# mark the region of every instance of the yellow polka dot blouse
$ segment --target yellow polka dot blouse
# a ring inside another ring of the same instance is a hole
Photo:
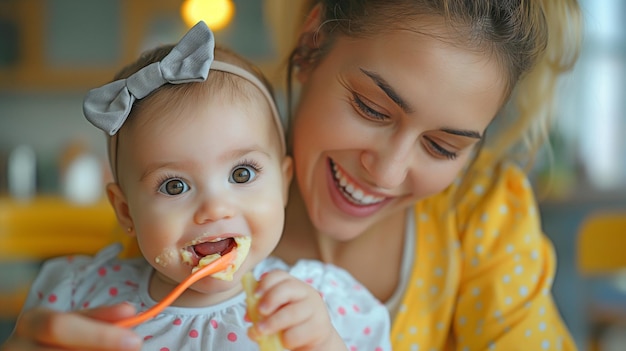
[[[419,202],[415,207],[416,239],[414,266],[400,307],[392,326],[393,350],[421,351],[444,350],[472,351],[477,350],[575,350],[575,346],[554,304],[551,294],[551,286],[555,268],[555,255],[552,245],[543,234],[533,192],[525,174],[515,166],[505,165],[493,170],[484,170],[479,174],[474,174],[468,188],[461,193],[456,207],[450,205],[455,185],[446,192]]]

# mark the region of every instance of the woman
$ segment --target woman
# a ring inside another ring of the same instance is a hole
[[[555,78],[573,65],[578,48],[579,10],[575,0],[527,1],[417,1],[337,1],[313,0],[291,60],[291,72],[301,89],[293,114],[290,143],[295,165],[295,181],[290,192],[285,233],[274,254],[291,263],[302,258],[318,259],[346,268],[388,306],[393,318],[392,341],[395,350],[575,349],[550,295],[556,260],[551,244],[542,234],[534,196],[525,175],[511,160],[521,141],[527,142],[522,156],[534,155],[547,125]],[[517,105],[506,103],[515,95]]]

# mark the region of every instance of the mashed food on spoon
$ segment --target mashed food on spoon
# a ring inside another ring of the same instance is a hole
[[[232,281],[234,273],[237,271],[245,259],[249,251],[251,244],[251,237],[233,237],[236,245],[232,250],[236,250],[236,255],[234,261],[230,264],[228,268],[222,271],[212,274],[211,277],[227,281]],[[219,253],[215,253],[203,256],[192,270],[192,274],[203,267],[223,256]],[[180,251],[183,262],[189,264],[193,264],[193,253],[185,249],[184,249]]]

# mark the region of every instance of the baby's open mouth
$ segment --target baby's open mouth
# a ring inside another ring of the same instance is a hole
[[[215,254],[224,255],[230,251],[237,246],[234,238],[228,238],[214,242],[207,242],[201,243],[188,247],[188,249],[193,251],[194,254],[198,257],[203,257]]]
[[[219,258],[232,250],[236,250],[236,257],[230,266],[223,271],[211,275],[212,277],[229,281],[233,279],[233,275],[241,265],[249,251],[251,243],[251,237],[235,237],[223,238],[207,242],[201,242],[190,245],[180,250],[180,252],[183,262],[193,266],[192,273]]]

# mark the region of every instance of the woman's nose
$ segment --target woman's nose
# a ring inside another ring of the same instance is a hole
[[[380,188],[391,189],[400,185],[404,182],[412,165],[414,154],[417,150],[415,143],[415,138],[406,137],[402,138],[396,138],[390,141],[385,140],[380,142],[376,142],[372,148],[363,152],[361,156],[361,162],[363,166],[367,171],[375,184]]]
[[[230,218],[234,216],[234,208],[226,198],[218,196],[206,196],[200,203],[194,215],[194,219],[197,224],[202,224]]]

